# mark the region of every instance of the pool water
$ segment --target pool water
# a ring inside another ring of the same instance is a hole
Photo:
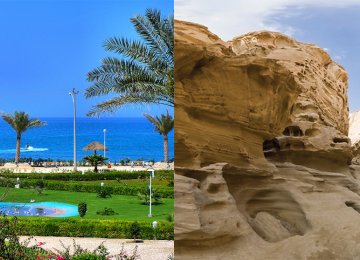
[[[14,202],[0,202],[0,209],[1,215],[14,216],[33,216],[62,217],[69,217],[78,215],[78,209],[76,205],[69,204],[56,202]]]

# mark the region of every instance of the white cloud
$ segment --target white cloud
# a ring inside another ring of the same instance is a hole
[[[352,6],[360,6],[360,0],[341,0],[337,1],[333,0],[175,0],[175,18],[177,19],[199,23],[208,27],[210,31],[216,34],[225,40],[229,40],[236,36],[250,31],[265,30],[279,31],[291,35],[296,31],[296,28],[288,27],[276,22],[278,17],[289,17],[301,14],[302,9],[309,7],[329,7],[338,8]]]
[[[346,59],[347,55],[347,51],[343,50],[342,49],[339,53],[335,53],[333,56],[333,57],[336,61],[340,61]]]

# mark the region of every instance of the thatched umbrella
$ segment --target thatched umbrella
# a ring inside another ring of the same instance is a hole
[[[90,150],[94,151],[94,153],[95,155],[97,150],[102,150],[103,152],[104,148],[104,145],[100,144],[102,143],[97,142],[93,142],[89,144],[83,148],[83,151],[86,151]],[[108,151],[108,149],[105,145],[105,151]]]

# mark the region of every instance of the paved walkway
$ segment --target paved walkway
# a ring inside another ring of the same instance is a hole
[[[70,246],[72,247],[74,238],[76,243],[82,247],[92,251],[99,245],[103,242],[105,246],[111,254],[109,255],[120,253],[122,245],[124,245],[124,250],[131,254],[136,245],[138,246],[137,253],[140,257],[139,259],[146,260],[167,260],[168,256],[174,252],[174,241],[155,240],[145,240],[144,243],[133,243],[133,241],[128,239],[83,238],[62,237],[36,236],[31,239],[30,246],[38,242],[43,242],[42,248],[54,251],[54,248],[62,250],[63,248],[61,245],[60,241],[66,246]],[[23,241],[29,237],[23,236],[19,239]]]

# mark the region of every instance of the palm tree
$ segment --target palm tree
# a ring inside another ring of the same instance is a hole
[[[88,155],[82,159],[88,162],[93,166],[94,166],[94,172],[98,173],[98,167],[97,169],[98,164],[105,164],[108,158],[104,157],[101,155],[97,155],[95,150],[95,152],[94,155]]]
[[[116,96],[111,99],[102,103],[98,104],[89,111],[88,116],[92,116],[97,115],[103,112],[112,112],[117,108],[127,104],[142,104],[146,103],[161,104],[174,107],[174,21],[173,16],[165,17],[161,17],[160,11],[151,9],[147,9],[144,16],[138,15],[130,20],[142,41],[115,37],[108,39],[103,45],[106,51],[111,51],[122,56],[119,58],[107,57],[102,60],[102,65],[87,74],[87,80],[95,83],[85,90],[85,96],[87,98],[111,94]]]
[[[41,121],[38,119],[30,119],[28,114],[24,112],[19,112],[15,111],[14,115],[2,113],[2,119],[6,122],[15,130],[17,142],[16,143],[16,148],[15,163],[17,164],[19,163],[20,155],[20,146],[22,133],[24,133],[27,129],[39,127],[46,125],[46,122]]]
[[[166,115],[162,114],[161,117],[155,116],[157,117],[153,117],[147,114],[143,115],[155,126],[155,130],[159,133],[164,136],[164,160],[167,164],[168,160],[168,134],[174,127],[174,120],[172,116],[170,116],[167,110]]]

